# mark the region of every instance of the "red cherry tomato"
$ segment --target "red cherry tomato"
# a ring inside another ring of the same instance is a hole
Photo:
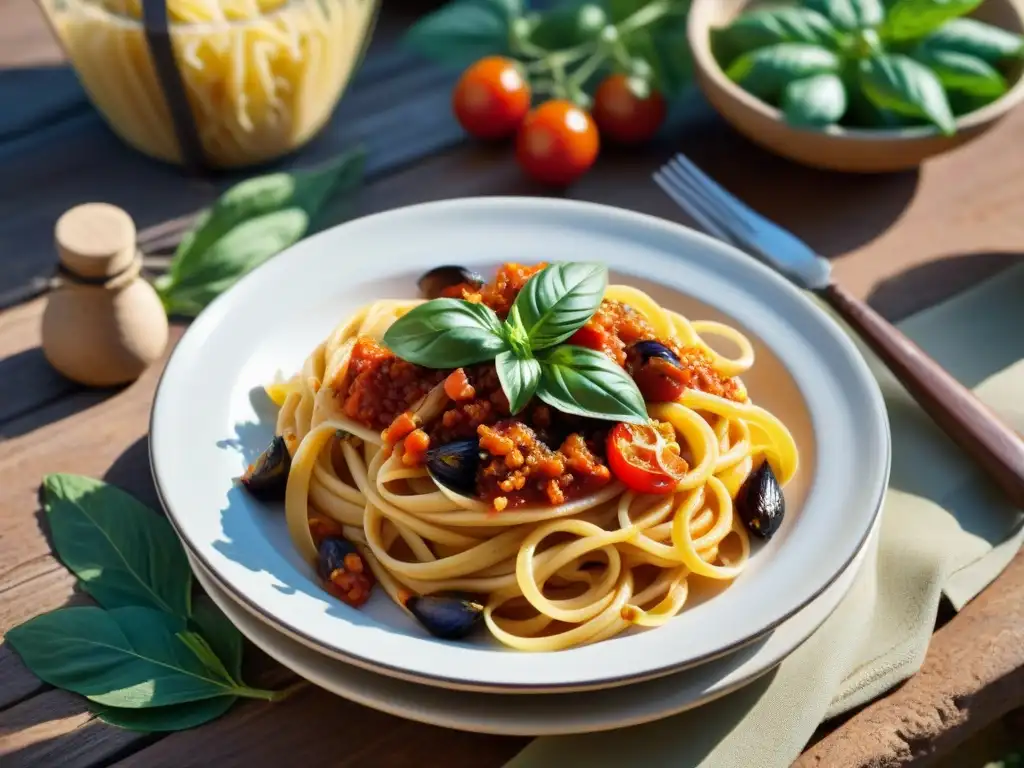
[[[607,332],[588,325],[584,325],[567,340],[567,344],[579,346],[591,349],[597,351],[604,351],[607,338]]]
[[[609,468],[614,476],[634,492],[650,494],[666,494],[672,492],[689,469],[686,461],[679,456],[679,449],[671,425],[655,422],[647,425],[618,423],[609,433],[606,446]]]
[[[665,359],[652,357],[638,370],[633,375],[634,381],[647,402],[676,402],[687,386],[685,372],[677,366]]]
[[[667,111],[665,100],[658,92],[652,90],[648,98],[639,98],[630,87],[627,76],[620,74],[613,74],[602,81],[595,94],[593,116],[602,134],[618,142],[626,144],[634,144],[647,141],[655,135],[663,122]]]
[[[566,186],[589,169],[596,159],[599,148],[599,139],[596,126],[588,113],[567,100],[551,100],[532,110],[527,116],[519,130],[517,138],[517,157],[522,168],[532,177],[546,184]]]
[[[530,108],[531,95],[529,86],[514,60],[503,57],[494,56],[481,59],[465,70],[455,87],[452,100],[453,110],[459,122],[467,132],[479,138],[494,139],[510,136],[517,130]]]

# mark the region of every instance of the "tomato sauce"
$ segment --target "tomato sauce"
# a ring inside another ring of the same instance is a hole
[[[492,362],[453,371],[428,369],[399,359],[371,337],[356,341],[346,376],[333,390],[348,417],[368,427],[406,436],[406,464],[423,464],[429,449],[463,439],[479,439],[483,457],[476,478],[477,496],[500,510],[538,504],[556,505],[593,492],[613,480],[606,457],[606,439],[613,422],[576,417],[555,410],[535,399],[514,418]],[[605,300],[589,321],[566,342],[602,351],[636,377],[646,364],[630,352],[630,345],[657,337],[645,318],[626,304]],[[527,280],[546,265],[503,264],[493,281],[483,286],[461,284],[445,289],[444,295],[486,305],[504,318]],[[681,360],[680,381],[691,387],[732,399],[742,399],[737,383],[716,373],[702,350],[666,343]],[[429,424],[409,423],[410,412],[425,395],[442,382],[449,399],[446,409]]]

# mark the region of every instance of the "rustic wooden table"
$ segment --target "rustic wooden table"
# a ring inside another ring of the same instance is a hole
[[[139,156],[119,143],[88,104],[32,0],[3,0],[0,11],[0,396],[0,632],[55,607],[89,601],[73,589],[73,579],[51,554],[36,496],[46,472],[65,471],[106,478],[158,508],[147,460],[147,422],[160,364],[131,386],[117,391],[86,391],[62,379],[46,365],[38,344],[43,298],[33,297],[53,269],[52,227],[58,215],[73,204],[100,199],[126,207],[141,228],[141,245],[152,254],[173,244],[188,215],[211,201],[229,179],[196,181]],[[977,143],[907,174],[860,178],[809,171],[768,155],[736,136],[701,105],[671,143],[628,154],[609,152],[568,195],[687,222],[650,180],[650,173],[676,149],[683,149],[732,190],[834,260],[837,278],[892,319],[926,307],[1022,259],[1024,229],[1024,112],[1018,112]],[[281,705],[246,702],[208,726],[163,737],[117,730],[90,717],[79,698],[47,687],[27,671],[10,648],[0,645],[0,762],[4,766],[138,766],[367,765],[500,766],[527,742],[523,739],[475,735],[412,723],[370,710],[311,687]],[[935,633],[922,671],[892,694],[840,724],[825,724],[798,764],[850,766],[923,764],[1005,716],[1008,732],[1024,733],[1024,719],[1011,711],[1024,704],[1024,554],[982,595]],[[411,3],[384,11],[368,58],[325,134],[293,163],[310,164],[360,140],[370,151],[367,183],[355,204],[361,214],[433,199],[492,194],[546,194],[521,177],[507,148],[489,149],[465,143],[448,111],[448,93],[454,77],[398,51],[394,41],[413,16],[437,4]],[[295,676],[251,650],[250,678],[266,685],[283,684]]]

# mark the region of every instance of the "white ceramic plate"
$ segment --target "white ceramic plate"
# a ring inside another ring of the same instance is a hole
[[[439,726],[492,734],[530,736],[588,733],[635,725],[667,717],[709,702],[754,681],[775,667],[821,625],[846,595],[861,568],[874,566],[878,522],[871,537],[848,568],[819,596],[767,636],[737,652],[684,671],[627,686],[579,693],[524,695],[515,696],[450,690],[412,683],[369,672],[320,653],[274,629],[248,607],[232,599],[190,553],[189,557],[197,577],[206,591],[247,638],[268,655],[306,679],[339,696],[394,715]]]
[[[883,399],[869,370],[844,332],[800,291],[744,254],[678,225],[609,207],[550,199],[487,198],[420,205],[364,218],[311,237],[256,270],[212,304],[190,327],[167,364],[153,407],[150,444],[154,477],[169,517],[188,547],[233,596],[316,649],[369,669],[450,688],[528,692],[577,690],[617,685],[672,672],[740,648],[782,623],[826,589],[860,549],[878,512],[889,469],[889,443]],[[502,261],[576,260],[606,262],[613,282],[630,282],[689,317],[727,320],[751,335],[758,361],[744,379],[754,400],[776,413],[793,432],[801,453],[801,469],[787,489],[787,519],[771,543],[757,549],[742,576],[712,599],[696,603],[661,629],[629,632],[608,641],[554,653],[515,653],[485,639],[454,644],[430,637],[381,593],[358,612],[327,595],[289,542],[280,508],[255,502],[231,481],[271,438],[274,412],[261,387],[279,371],[290,374],[339,321],[372,297],[414,297],[417,275],[442,263],[464,264],[488,273]]]

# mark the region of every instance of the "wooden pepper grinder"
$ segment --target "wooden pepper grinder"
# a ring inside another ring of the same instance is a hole
[[[132,217],[116,206],[100,203],[89,203],[72,208],[62,215],[55,225],[55,238],[59,259],[59,285],[50,293],[42,321],[42,346],[46,359],[63,375],[84,385],[98,387],[118,385],[135,380],[152,363],[162,355],[168,341],[168,321],[160,299],[150,284],[140,277],[141,260],[136,247],[136,230]]]

